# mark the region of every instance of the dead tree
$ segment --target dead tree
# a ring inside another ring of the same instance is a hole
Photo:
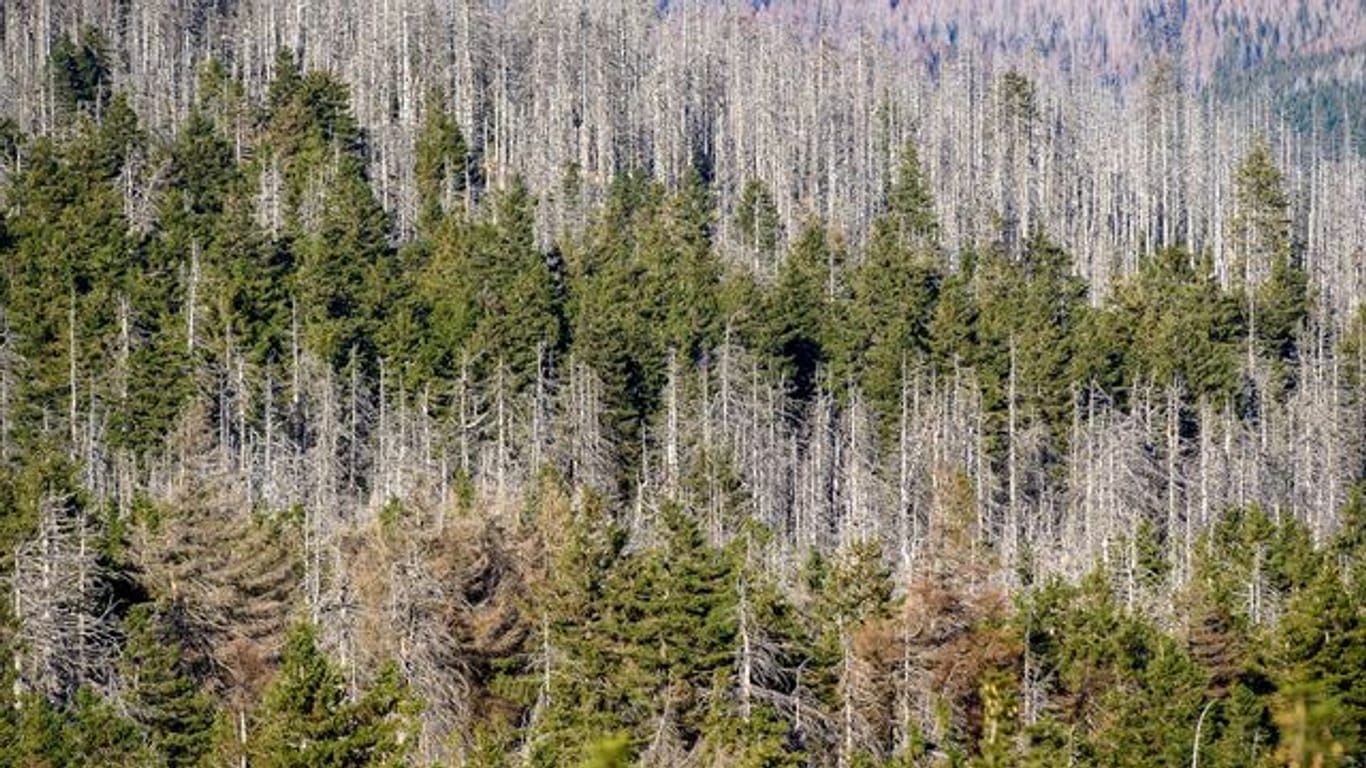
[[[16,693],[35,693],[57,701],[68,700],[82,685],[107,685],[112,661],[118,649],[118,635],[98,547],[100,532],[98,524],[71,493],[49,492],[39,503],[36,534],[14,552],[13,610],[19,625],[14,661]]]

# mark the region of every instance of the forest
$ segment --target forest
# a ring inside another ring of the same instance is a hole
[[[372,30],[322,1],[290,18],[250,4],[191,20],[137,21],[137,4],[5,4],[0,107],[0,581],[0,766],[836,766],[1356,766],[1366,757],[1366,169],[1348,120],[1327,133],[1187,85],[1179,60],[1158,58],[1126,93],[1059,84],[1043,72],[971,60],[928,79],[863,37],[811,43],[750,11],[453,3],[433,32],[411,8]],[[449,35],[445,70],[422,70],[438,45],[422,35]],[[347,58],[375,38],[404,49]]]

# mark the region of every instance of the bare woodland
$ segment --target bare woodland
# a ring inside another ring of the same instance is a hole
[[[685,502],[713,543],[735,542],[751,517],[775,534],[762,565],[789,585],[809,549],[833,552],[876,541],[906,594],[905,636],[848,654],[850,660],[900,652],[918,682],[884,694],[870,683],[832,728],[854,740],[867,712],[927,705],[906,698],[955,647],[955,627],[924,618],[964,600],[983,612],[1024,580],[1080,579],[1098,564],[1123,575],[1122,600],[1164,617],[1190,575],[1198,537],[1230,508],[1254,505],[1303,521],[1319,542],[1335,533],[1339,511],[1366,466],[1366,382],[1352,383],[1338,345],[1366,296],[1366,162],[1346,136],[1300,135],[1270,111],[1226,109],[1196,84],[1209,62],[1162,55],[1124,88],[1040,74],[1022,94],[999,86],[1007,61],[968,47],[934,67],[881,40],[875,14],[788,24],[794,10],[753,11],[746,3],[697,3],[658,12],[652,2],[412,0],[205,3],[6,0],[0,11],[0,112],[35,131],[55,123],[47,48],[56,34],[99,26],[115,55],[114,76],[151,132],[169,133],[189,115],[202,62],[217,58],[255,94],[266,88],[280,46],[349,83],[352,110],[366,133],[370,179],[401,240],[418,226],[414,141],[433,100],[450,106],[488,178],[470,202],[520,176],[537,198],[537,236],[543,246],[576,238],[615,175],[638,166],[671,183],[699,167],[717,195],[717,240],[728,262],[771,282],[789,241],[813,215],[831,223],[837,240],[859,252],[908,141],[920,148],[947,259],[999,237],[1018,250],[1028,232],[1044,229],[1067,251],[1094,304],[1163,247],[1185,243],[1227,288],[1266,280],[1270,263],[1246,263],[1234,169],[1258,137],[1266,138],[1285,177],[1294,236],[1314,301],[1291,396],[1245,412],[1188,397],[1181,382],[1134,382],[1125,407],[1110,407],[1106,392],[1075,393],[1063,462],[1053,460],[1047,428],[1011,408],[1004,446],[989,445],[975,371],[965,365],[948,377],[911,362],[903,367],[900,416],[891,441],[882,441],[859,393],[800,401],[740,346],[723,342],[698,366],[670,365],[660,415],[644,435],[639,474],[627,495],[614,483],[598,375],[574,360],[544,360],[535,384],[519,392],[500,376],[462,377],[452,392],[407,391],[399,377],[345,378],[302,350],[269,371],[230,353],[198,375],[200,395],[162,450],[140,458],[107,445],[107,411],[73,371],[68,413],[52,415],[93,503],[132,517],[145,496],[185,512],[129,544],[148,582],[183,601],[209,639],[202,653],[229,701],[254,695],[292,617],[306,615],[357,686],[393,657],[427,704],[420,750],[426,760],[449,754],[452,734],[482,705],[470,681],[509,643],[535,643],[541,618],[519,614],[522,596],[545,587],[559,533],[527,527],[523,504],[550,465],[577,490],[541,504],[571,524],[603,498],[636,547],[649,546],[668,503]],[[117,685],[108,671],[114,640],[89,543],[101,523],[54,494],[41,503],[39,535],[14,553],[13,607],[28,649],[15,661],[24,686]],[[742,190],[751,179],[768,186],[781,223],[777,248],[757,249],[732,229]],[[22,372],[0,313],[0,462],[9,462],[7,394]],[[1162,529],[1172,573],[1154,588],[1133,545],[1143,524]],[[291,510],[302,519],[296,536],[253,523],[258,510]],[[762,627],[752,628],[738,657],[762,668]],[[128,189],[126,207],[134,224],[157,186]],[[1250,351],[1244,374],[1252,380],[1271,375]],[[269,223],[272,192],[264,175],[259,218]],[[1259,621],[1261,599],[1255,582],[1246,597]],[[548,641],[542,652],[548,677],[557,657]],[[798,718],[800,700],[782,702]]]

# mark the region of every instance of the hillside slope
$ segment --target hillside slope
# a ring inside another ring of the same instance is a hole
[[[829,0],[776,0],[764,4],[769,15],[828,27],[870,31],[882,39],[907,48],[932,63],[959,52],[1014,61],[1039,58],[1065,72],[1097,76],[1108,82],[1132,83],[1154,59],[1163,56],[1180,57],[1198,82],[1205,83],[1262,64],[1355,50],[1366,44],[1366,4],[1355,0],[1237,0],[1119,0],[1101,3],[1060,0],[893,0],[889,2],[833,2]]]

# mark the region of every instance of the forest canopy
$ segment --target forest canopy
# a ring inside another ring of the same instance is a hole
[[[1302,158],[1261,135],[1241,143],[1197,239],[1193,200],[1154,182],[1142,216],[1105,212],[1131,240],[1081,240],[1048,200],[1047,89],[1017,69],[989,75],[991,162],[1001,190],[977,209],[949,200],[935,142],[873,119],[864,136],[890,169],[866,184],[867,216],[836,210],[834,184],[805,199],[759,172],[728,181],[705,145],[660,163],[624,152],[610,175],[566,162],[550,189],[537,182],[535,149],[491,139],[446,89],[422,95],[402,172],[377,161],[377,132],[357,112],[369,92],[281,47],[260,89],[217,60],[204,61],[182,117],[164,129],[115,75],[117,54],[96,27],[52,40],[46,123],[5,122],[0,134],[0,562],[12,598],[0,610],[0,763],[18,765],[489,766],[1354,765],[1366,747],[1366,319],[1353,288],[1329,278],[1360,247],[1320,191],[1304,192]],[[1189,150],[1183,95],[1161,92],[1151,106],[1153,179]]]

